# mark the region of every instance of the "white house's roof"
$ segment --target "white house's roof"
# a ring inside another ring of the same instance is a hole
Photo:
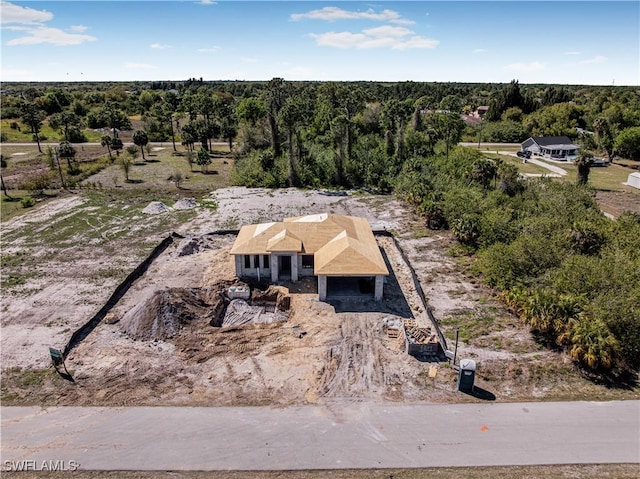
[[[531,137],[521,144],[524,147],[531,146],[535,143],[539,146],[544,147],[548,149],[565,150],[574,149],[579,149],[581,146],[573,144],[569,138],[565,136],[550,136],[546,137]]]
[[[283,222],[248,225],[242,227],[231,250],[231,254],[265,254],[287,252],[314,255],[314,274],[339,276],[344,275],[387,275],[388,271],[368,222],[365,218],[337,215],[325,213],[285,219]]]

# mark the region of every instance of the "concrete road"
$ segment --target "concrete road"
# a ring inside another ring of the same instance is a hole
[[[282,408],[217,408],[153,407],[113,408],[67,407],[45,409],[37,407],[5,407],[1,408],[2,430],[2,466],[5,470],[30,460],[38,467],[45,461],[57,461],[61,464],[80,463],[80,469],[105,470],[258,470],[513,465],[591,463],[640,463],[640,401],[616,402],[517,403],[438,405],[384,405],[358,404],[332,407],[314,406]]]

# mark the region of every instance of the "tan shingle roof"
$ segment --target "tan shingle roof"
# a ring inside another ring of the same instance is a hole
[[[292,252],[308,254],[314,254],[314,274],[333,275],[387,275],[388,271],[367,220],[363,218],[330,214],[326,213],[285,219],[282,223],[270,223],[243,226],[240,231],[231,250],[231,254],[268,254],[272,252]]]

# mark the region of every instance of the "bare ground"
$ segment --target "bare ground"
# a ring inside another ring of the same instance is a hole
[[[193,238],[218,229],[235,229],[243,224],[327,211],[364,216],[378,229],[394,230],[407,253],[452,348],[454,330],[464,331],[457,356],[475,358],[479,363],[477,384],[500,400],[612,398],[638,397],[636,391],[609,390],[584,379],[565,355],[540,349],[528,332],[489,293],[463,274],[464,266],[446,253],[454,243],[447,233],[428,232],[392,198],[366,195],[336,195],[315,191],[227,188],[214,193],[219,208],[150,216],[138,213],[146,205],[114,203],[105,207],[80,197],[64,198],[3,224],[3,271],[22,280],[3,288],[2,325],[2,396],[4,404],[135,405],[280,405],[350,401],[471,401],[478,400],[455,392],[456,373],[446,364],[423,363],[403,353],[397,341],[387,338],[382,320],[389,317],[425,319],[423,308],[411,283],[410,274],[389,238],[378,240],[394,273],[386,285],[383,306],[357,302],[318,303],[313,279],[287,285],[293,293],[290,316],[286,322],[215,329],[205,320],[188,321],[176,335],[162,340],[135,340],[126,334],[118,321],[157,290],[207,288],[233,279],[234,268],[229,252],[234,236],[207,236],[202,248],[180,255],[186,244],[175,244],[158,258],[143,278],[137,281],[109,315],[68,357],[67,365],[75,382],[65,381],[49,367],[48,346],[62,347],[73,331],[101,307],[119,281],[172,229]],[[67,236],[59,237],[60,230],[69,231]]]

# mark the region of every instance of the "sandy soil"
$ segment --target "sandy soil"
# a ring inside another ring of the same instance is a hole
[[[229,405],[331,403],[343,401],[472,401],[477,399],[455,393],[456,372],[447,364],[423,363],[405,354],[397,340],[387,338],[383,318],[413,319],[428,327],[426,315],[411,282],[410,273],[390,239],[378,238],[393,273],[386,285],[383,305],[358,301],[318,302],[314,279],[283,285],[291,291],[291,310],[285,322],[214,329],[206,319],[188,321],[174,336],[158,340],[136,340],[127,335],[119,321],[158,290],[212,288],[234,279],[234,266],[229,252],[234,236],[210,236],[197,240],[201,247],[182,255],[188,242],[213,230],[238,228],[243,224],[327,211],[368,217],[374,228],[394,231],[416,271],[428,299],[450,342],[458,318],[487,321],[487,328],[459,346],[459,357],[472,357],[479,361],[478,385],[503,400],[567,396],[585,383],[565,356],[540,350],[529,334],[505,309],[493,301],[489,292],[471,282],[447,252],[453,243],[449,233],[429,232],[392,197],[347,194],[343,196],[315,191],[227,188],[214,192],[218,210],[200,208],[194,218],[174,228],[188,239],[173,244],[130,289],[104,321],[70,354],[66,362],[75,382],[64,381],[51,370],[47,346],[63,347],[73,331],[91,317],[105,302],[123,275],[103,275],[104,269],[117,262],[125,275],[143,258],[129,238],[108,240],[100,245],[83,244],[56,254],[53,245],[35,244],[19,233],[57,226],[73,213],[91,217],[81,197],[63,198],[2,225],[3,247],[14,253],[24,251],[36,258],[39,275],[26,277],[25,284],[3,291],[1,327],[3,401],[13,404],[126,405]],[[116,215],[106,231],[131,228],[142,242],[158,242],[165,234],[147,232],[146,227],[158,219],[136,214],[135,224],[121,225]],[[602,388],[589,384],[587,390],[602,394]]]

